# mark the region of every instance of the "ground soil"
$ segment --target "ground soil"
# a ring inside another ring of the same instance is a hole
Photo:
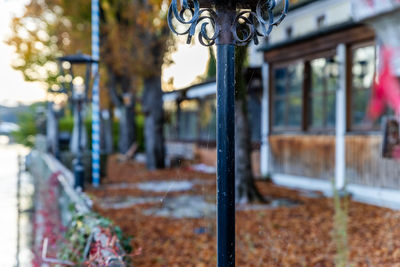
[[[196,172],[187,167],[152,171],[147,171],[143,164],[131,162],[119,163],[113,156],[108,162],[108,177],[104,179],[99,189],[89,188],[88,193],[93,197],[95,209],[103,215],[112,219],[126,233],[133,236],[132,245],[136,250],[142,249],[140,255],[135,256],[133,260],[135,266],[216,266],[215,218],[187,219],[177,219],[143,215],[143,209],[153,206],[161,205],[164,199],[181,194],[193,194],[205,196],[208,201],[215,201],[215,175]],[[334,266],[337,243],[333,237],[334,201],[319,194],[309,194],[305,192],[280,187],[268,182],[258,181],[257,186],[264,195],[271,199],[284,198],[299,203],[295,206],[253,210],[241,209],[236,212],[236,266]],[[349,266],[400,266],[400,212],[350,201],[347,237],[348,237]],[[136,188],[114,188],[114,184],[172,180],[195,180],[205,180],[204,185],[197,185],[189,192],[166,192],[154,193],[144,192]],[[155,196],[160,198],[160,204],[144,204],[122,209],[113,209],[103,210],[98,205],[104,198],[111,196]]]

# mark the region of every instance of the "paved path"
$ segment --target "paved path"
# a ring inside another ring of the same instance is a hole
[[[17,158],[19,154],[23,155],[28,151],[21,146],[13,145],[0,145],[0,208],[1,212],[0,225],[0,267],[11,267],[15,266],[16,262],[17,238],[17,200],[16,198],[17,184],[18,162]],[[30,266],[25,263],[19,266]]]

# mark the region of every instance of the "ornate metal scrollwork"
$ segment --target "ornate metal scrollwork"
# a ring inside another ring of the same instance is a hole
[[[183,0],[179,10],[177,0],[172,0],[171,4],[168,11],[168,24],[172,32],[178,35],[188,35],[187,42],[189,44],[192,38],[196,33],[196,29],[199,24],[201,28],[198,34],[198,38],[201,44],[207,46],[213,45],[218,37],[220,31],[220,27],[217,23],[217,13],[211,8],[200,9],[200,5],[198,0]],[[231,30],[235,45],[245,45],[253,40],[255,44],[259,44],[258,37],[268,37],[274,26],[278,26],[283,21],[287,14],[289,6],[289,0],[283,0],[283,7],[282,12],[276,20],[274,16],[274,10],[277,5],[277,0],[259,0],[256,6],[255,12],[250,10],[244,10],[239,12],[234,19]],[[188,25],[188,27],[182,31],[178,31],[173,24],[174,17],[180,23],[184,25]],[[212,33],[209,33],[207,27],[210,24]]]
[[[168,11],[168,24],[172,32],[178,35],[188,35],[187,40],[188,45],[192,38],[196,33],[196,27],[201,24],[201,28],[198,34],[199,41],[202,45],[209,46],[213,45],[218,36],[219,32],[219,28],[216,23],[217,15],[215,11],[211,9],[200,9],[200,6],[198,0],[191,0],[190,5],[187,0],[183,0],[182,5],[180,10],[178,10],[177,0],[172,0],[171,4]],[[190,26],[182,32],[180,32],[174,28],[173,22],[173,17],[182,24]],[[213,33],[210,35],[207,31],[207,25],[211,25]]]

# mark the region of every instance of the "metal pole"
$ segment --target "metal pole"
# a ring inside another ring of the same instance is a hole
[[[98,69],[99,69],[98,63],[92,63],[92,73],[94,76],[92,91],[92,182],[94,187],[98,187],[100,183],[100,105],[99,86],[100,78]],[[99,0],[92,0],[91,4],[92,18],[92,37],[92,58],[95,60],[99,60],[100,42],[99,19],[100,21]]]
[[[276,20],[274,16],[275,1],[268,1],[267,7],[263,0],[258,0],[256,13],[249,9],[236,14],[236,8],[237,1],[230,0],[216,1],[211,1],[211,4],[215,4],[215,10],[207,8],[203,9],[201,4],[198,0],[182,1],[172,0],[167,17],[169,27],[176,35],[187,35],[187,43],[189,44],[196,33],[196,26],[200,26],[201,30],[198,35],[200,43],[204,45],[213,45],[215,41],[217,45],[217,255],[217,267],[235,266],[235,179],[234,175],[235,167],[235,153],[234,148],[235,138],[234,134],[235,122],[234,102],[235,86],[235,44],[244,45],[254,40],[257,45],[259,36],[267,37],[275,26],[279,25],[287,14],[289,6],[289,0],[283,0],[283,11]],[[176,29],[174,19],[183,24],[190,25],[189,30],[181,32]],[[211,37],[207,33],[207,25],[213,26],[214,33]],[[185,14],[190,11],[192,16],[189,20]],[[269,19],[265,21],[265,14]]]
[[[234,9],[231,9],[225,6],[219,8],[217,5],[217,11],[219,20],[219,25],[221,25],[221,34],[217,41],[217,256],[217,267],[235,266],[235,152],[234,148],[235,144],[234,127],[235,123],[234,100],[235,71],[234,67],[235,47],[233,43],[230,30],[232,23]]]
[[[77,157],[74,168],[75,183],[74,186],[75,188],[80,187],[83,192],[84,186],[84,168],[82,164],[82,144],[81,146],[82,140],[82,113],[81,115],[82,107],[82,102],[83,100],[80,95],[76,100],[78,116],[78,150]]]

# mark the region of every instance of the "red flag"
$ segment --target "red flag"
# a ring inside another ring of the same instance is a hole
[[[399,114],[400,110],[400,87],[399,82],[393,72],[391,66],[390,62],[393,55],[393,50],[388,48],[383,47],[382,50],[382,68],[380,72],[378,80],[374,82],[372,97],[370,101],[369,108],[369,116],[373,119],[375,119],[381,115],[384,111],[386,105],[395,110],[396,114]]]

